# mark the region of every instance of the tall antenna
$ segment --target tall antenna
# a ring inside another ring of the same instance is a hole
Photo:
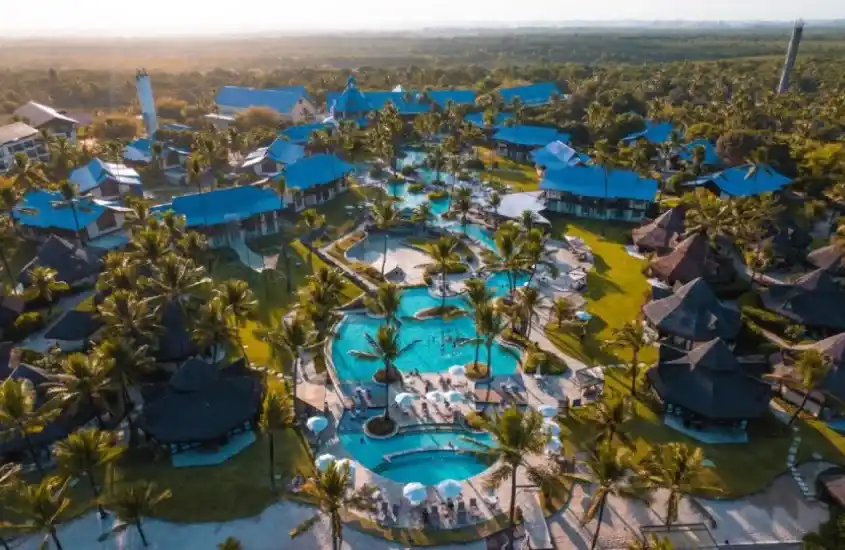
[[[777,90],[777,94],[782,94],[787,92],[789,88],[789,79],[796,60],[801,39],[803,34],[804,22],[800,19],[795,22],[782,73]]]
[[[141,68],[136,71],[136,84],[137,92],[142,114],[142,117],[148,137],[153,138],[158,128],[158,123],[153,94],[151,81],[149,76],[145,69]]]

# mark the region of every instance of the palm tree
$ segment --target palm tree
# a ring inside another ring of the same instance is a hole
[[[415,346],[419,341],[415,340],[404,346],[399,342],[399,330],[395,327],[391,325],[381,325],[378,330],[374,338],[370,333],[365,335],[367,341],[373,354],[376,358],[381,360],[384,366],[384,377],[383,381],[385,388],[386,404],[384,418],[389,421],[389,397],[390,384],[400,378],[400,376],[395,366],[396,361],[404,354]]]
[[[204,268],[196,266],[192,260],[183,258],[173,254],[167,254],[161,262],[153,267],[149,285],[152,295],[151,302],[161,304],[162,311],[173,306],[177,307],[182,316],[186,319],[191,317],[192,306],[199,298],[201,292],[211,283],[212,279],[206,276]],[[180,338],[180,346],[184,346],[184,340]]]
[[[307,519],[290,531],[290,537],[293,539],[311,530],[320,520],[322,516],[327,516],[330,522],[332,537],[332,550],[340,550],[343,543],[343,523],[341,515],[343,510],[354,510],[370,513],[375,510],[375,503],[371,497],[374,487],[367,485],[356,491],[349,491],[351,477],[348,464],[340,465],[332,461],[324,471],[317,471],[304,485],[302,491],[318,509],[315,515]]]
[[[574,316],[576,308],[566,297],[561,296],[556,297],[551,306],[552,313],[556,320],[558,328],[562,328],[565,321],[569,320]]]
[[[301,220],[300,222],[304,229],[310,234],[323,227],[325,223],[325,217],[321,215],[314,209],[306,209],[301,214]],[[309,265],[309,269],[313,270],[313,248],[309,244],[309,254],[308,259]],[[313,242],[313,237],[308,240]]]
[[[153,266],[157,264],[166,254],[170,253],[169,244],[169,235],[159,226],[152,227],[148,225],[133,234],[130,243],[130,247],[134,252],[134,256],[145,265]]]
[[[257,308],[257,303],[247,282],[240,280],[230,279],[225,281],[220,285],[214,288],[213,292],[214,300],[218,301],[224,314],[232,319],[234,324],[241,328],[245,326],[247,320],[253,316]],[[249,366],[249,359],[242,342],[239,342],[243,357]]]
[[[821,391],[821,387],[830,369],[830,363],[821,352],[813,348],[803,350],[794,365],[793,372],[783,375],[766,375],[767,378],[775,380],[794,390],[804,394],[802,401],[789,420],[788,425],[792,425],[804,409],[812,393]]]
[[[108,296],[98,307],[98,314],[106,326],[105,330],[108,335],[144,343],[153,343],[160,327],[158,325],[157,308],[153,307],[150,301],[140,298],[136,292],[118,289]]]
[[[631,384],[631,395],[636,396],[636,383],[638,375],[639,360],[639,355],[642,349],[650,344],[648,337],[642,322],[636,321],[629,321],[619,328],[613,329],[611,339],[604,344],[608,347],[621,347],[630,349],[632,353],[631,373],[632,377]]]
[[[317,270],[307,277],[307,290],[309,291],[318,288],[322,289],[328,294],[339,300],[342,291],[345,283],[343,272],[339,269],[326,266],[320,266]]]
[[[142,374],[151,370],[155,362],[153,358],[148,355],[148,346],[139,344],[131,339],[123,338],[110,338],[100,343],[94,350],[94,355],[98,360],[103,362],[110,373],[112,382],[119,390],[123,412],[129,424],[130,436],[134,431],[132,416],[134,405],[130,396],[128,389],[136,383]]]
[[[293,366],[292,381],[292,392],[293,402],[295,407],[297,396],[298,379],[302,358],[302,350],[314,342],[315,333],[304,318],[299,315],[294,315],[290,320],[286,319],[265,334],[265,338],[275,356],[279,359],[285,354],[291,357]]]
[[[155,485],[148,482],[143,481],[136,483],[118,485],[100,498],[103,505],[114,512],[119,522],[110,531],[102,535],[97,539],[101,542],[113,535],[124,531],[134,525],[145,548],[149,545],[142,524],[144,516],[150,516],[157,506],[165,500],[170,498],[172,494],[170,490],[157,491]]]
[[[275,470],[275,438],[276,434],[293,426],[296,421],[294,403],[287,394],[276,391],[267,391],[263,402],[259,421],[261,429],[267,434],[269,447],[269,471],[271,487],[274,492],[276,491]]]
[[[642,540],[638,539],[629,545],[628,550],[676,550],[669,538],[658,538],[656,535],[652,534],[646,539]]]
[[[466,290],[465,300],[467,303],[474,311],[488,304],[493,297],[484,280],[474,277],[472,277],[465,280],[464,282]]]
[[[15,154],[13,163],[9,171],[9,175],[12,179],[19,190],[23,192],[27,191],[47,185],[49,181],[44,174],[40,164],[31,161],[27,154],[21,152]]]
[[[492,364],[492,350],[495,340],[503,333],[507,326],[505,319],[493,306],[489,304],[477,310],[475,315],[476,329],[478,336],[484,339],[487,355],[487,375],[489,382],[487,385],[487,390],[486,403],[489,403],[489,399],[492,382],[493,373]]]
[[[224,344],[239,345],[240,335],[237,327],[228,321],[218,301],[213,300],[201,306],[191,328],[191,338],[197,344],[197,348],[201,350],[210,350],[209,355],[212,361],[217,361],[219,354],[219,346]]]
[[[81,236],[77,208],[77,204],[80,200],[79,192],[76,186],[67,180],[59,182],[58,189],[63,199],[62,203],[70,206],[74,221],[74,227],[77,241],[84,248],[85,243]]]
[[[502,199],[498,192],[493,191],[490,195],[487,200],[487,206],[490,210],[493,215],[493,219],[494,229],[498,229],[498,209],[502,203]]]
[[[604,176],[604,190],[603,197],[609,200],[608,187],[609,173],[618,166],[618,161],[607,140],[603,139],[595,142],[594,147],[589,153],[593,158],[595,163],[602,167]],[[605,209],[604,204],[600,208]]]
[[[456,250],[458,243],[457,239],[451,236],[444,236],[435,241],[428,252],[432,259],[435,270],[440,273],[444,282],[452,265],[460,262],[460,257]],[[441,311],[445,312],[446,293],[441,291]]]
[[[585,409],[586,419],[596,432],[596,442],[613,442],[615,437],[621,443],[632,448],[633,441],[629,433],[623,429],[623,425],[634,417],[634,407],[631,399],[613,394],[608,394],[593,406]]]
[[[97,471],[115,462],[123,453],[123,447],[118,446],[114,434],[91,428],[84,428],[71,434],[65,439],[58,442],[53,450],[59,470],[69,478],[85,476],[88,480],[101,517],[106,517],[107,513],[99,501],[100,489],[95,476]]]
[[[400,305],[400,298],[401,290],[399,286],[392,283],[382,283],[376,290],[374,294],[365,297],[364,302],[365,307],[373,314],[383,316],[386,324],[398,324],[398,320],[397,316]]]
[[[515,292],[513,304],[510,309],[515,313],[515,317],[518,321],[517,326],[520,330],[519,331],[526,339],[530,338],[533,322],[539,319],[539,315],[538,310],[546,308],[545,303],[545,298],[536,288],[528,287],[521,287]]]
[[[242,544],[236,537],[229,536],[222,542],[217,545],[217,550],[245,550]]]
[[[11,216],[3,215],[0,218],[0,263],[10,283],[10,292],[14,292],[18,284],[9,262],[11,252],[17,248],[19,241]]]
[[[701,448],[677,442],[670,442],[653,448],[641,466],[641,477],[645,486],[653,488],[665,488],[669,493],[666,504],[665,524],[668,529],[677,520],[680,502],[685,494],[717,491],[719,489],[707,483],[708,469],[704,462],[704,454]]]
[[[378,229],[383,232],[383,256],[381,270],[381,275],[383,278],[386,265],[389,234],[389,229],[399,221],[400,217],[400,213],[394,201],[388,200],[379,200],[374,203],[371,208],[371,214],[375,224]]]
[[[508,279],[509,290],[512,294],[515,290],[517,273],[525,269],[526,265],[525,255],[522,249],[522,239],[515,224],[505,224],[498,229],[494,237],[496,252],[488,250],[484,252],[484,259],[490,271],[505,273]]]
[[[427,201],[420,204],[413,210],[411,219],[412,223],[420,223],[424,232],[427,228],[427,224],[434,219],[434,216],[431,209],[431,203]]]
[[[13,526],[21,531],[43,533],[51,538],[57,550],[64,549],[58,537],[57,530],[60,517],[71,504],[70,500],[66,495],[68,487],[68,481],[58,477],[52,476],[43,478],[37,483],[28,484],[24,483],[17,484],[15,496],[9,505],[9,509],[17,516],[21,518],[21,523]],[[41,547],[47,548],[46,541]]]
[[[40,473],[45,474],[38,453],[33,444],[30,435],[40,433],[47,424],[57,416],[61,411],[52,407],[36,405],[37,398],[32,382],[27,379],[20,379],[8,378],[0,384],[0,425],[7,426],[4,430],[7,435],[18,437],[24,442],[31,459]]]
[[[597,526],[592,539],[591,550],[596,549],[607,501],[610,496],[633,498],[645,502],[649,502],[647,490],[643,487],[629,481],[628,470],[634,466],[631,451],[624,447],[616,447],[611,443],[606,441],[592,448],[588,458],[583,463],[589,473],[561,473],[564,478],[597,486],[582,520],[583,525],[597,518]]]
[[[5,502],[10,502],[20,482],[18,476],[20,472],[20,464],[8,463],[0,466],[0,494]],[[6,538],[0,535],[0,543],[4,550],[12,550]]]
[[[67,292],[70,288],[66,282],[57,280],[58,274],[56,270],[45,266],[36,266],[29,271],[28,278],[28,285],[24,292],[24,296],[27,301],[31,301],[35,300],[42,301],[48,304],[48,317],[52,312],[56,293]]]
[[[554,279],[560,275],[557,263],[552,256],[554,251],[548,248],[548,238],[540,229],[531,229],[524,237],[521,249],[525,264],[531,267],[530,275],[527,284],[531,284],[536,274],[538,267],[544,267]]]
[[[512,527],[516,524],[516,497],[518,473],[522,469],[534,485],[548,487],[555,491],[559,490],[561,486],[550,472],[536,466],[529,458],[543,453],[549,440],[549,436],[544,426],[544,418],[536,411],[529,408],[523,412],[515,406],[510,406],[500,414],[495,414],[491,420],[482,415],[482,428],[491,434],[495,444],[488,445],[472,439],[467,440],[482,448],[477,453],[487,462],[496,465],[486,481],[487,489],[498,489],[510,478],[511,493],[509,507],[509,520]],[[514,534],[511,528],[510,533],[512,548]]]
[[[97,290],[107,295],[120,290],[137,293],[141,290],[144,285],[148,282],[146,278],[140,277],[138,271],[138,262],[126,253],[112,252],[107,254],[103,262],[103,270],[98,277],[96,285]]]
[[[454,200],[451,205],[451,208],[460,215],[460,221],[464,234],[466,234],[466,227],[468,223],[468,215],[472,207],[471,197],[467,194],[471,192],[468,188],[461,187],[454,195]]]
[[[206,259],[208,244],[206,237],[200,233],[193,231],[186,231],[179,239],[176,243],[176,248],[180,255],[193,261],[199,265],[204,265]]]
[[[65,408],[74,413],[87,409],[95,413],[98,426],[102,428],[102,414],[108,408],[107,396],[115,390],[111,376],[111,365],[102,361],[96,356],[87,356],[81,353],[72,353],[59,359],[57,372],[51,373],[49,381],[43,385],[47,388],[47,396],[58,403],[60,407]]]

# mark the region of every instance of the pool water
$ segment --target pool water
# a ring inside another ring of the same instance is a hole
[[[500,297],[507,296],[510,291],[510,287],[508,279],[508,274],[503,272],[493,274],[487,279],[486,284],[487,288],[490,290],[494,297]],[[515,274],[515,288],[519,288],[528,282],[530,275],[527,273],[520,273]]]
[[[490,250],[497,251],[496,245],[493,232],[478,224],[467,224],[465,231],[467,235],[475,240]],[[458,228],[462,230],[464,228]]]
[[[418,312],[424,309],[440,306],[443,299],[432,296],[427,288],[410,288],[401,293],[399,312],[400,317],[412,316]],[[454,306],[468,310],[469,308],[462,296],[454,296],[452,297],[447,297],[445,303]]]
[[[424,151],[408,150],[403,150],[403,157],[397,159],[396,163],[398,168],[401,169],[406,166],[416,166],[425,162],[427,155]]]
[[[430,487],[448,479],[463,480],[482,473],[488,466],[470,454],[459,453],[449,449],[450,442],[457,449],[480,450],[479,446],[473,444],[464,438],[468,438],[490,445],[493,441],[491,435],[484,433],[477,434],[460,431],[440,431],[424,433],[401,433],[386,439],[375,439],[364,437],[363,441],[360,433],[340,433],[338,437],[341,443],[353,458],[367,468],[386,478],[402,483],[418,482]],[[429,451],[405,455],[391,459],[389,463],[384,460],[385,455],[415,449],[438,449],[434,451]]]

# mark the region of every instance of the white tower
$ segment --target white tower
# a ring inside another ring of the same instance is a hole
[[[153,137],[158,128],[158,122],[150,77],[144,69],[139,69],[136,73],[136,85],[138,97],[146,132],[149,137]]]

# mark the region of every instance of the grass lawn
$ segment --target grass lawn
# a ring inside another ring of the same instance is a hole
[[[642,272],[644,262],[628,255],[624,248],[629,237],[632,226],[598,221],[555,216],[550,218],[553,238],[560,239],[564,233],[580,237],[592,248],[595,259],[595,267],[588,274],[586,294],[587,304],[586,308],[594,317],[589,322],[586,337],[581,341],[577,334],[566,329],[547,328],[546,333],[550,340],[566,353],[584,362],[612,364],[631,360],[630,352],[626,350],[612,351],[603,350],[600,345],[610,338],[613,329],[623,326],[626,322],[636,319],[649,291],[649,286]],[[640,352],[640,360],[647,363],[656,359],[656,348],[648,348]]]
[[[21,240],[16,247],[14,247],[11,253],[7,252],[6,258],[12,271],[12,277],[16,278],[18,274],[35,256],[37,252],[38,244],[30,241]],[[12,284],[9,280],[9,274],[6,273],[4,264],[0,263],[0,296],[12,288]]]
[[[479,155],[488,167],[494,159],[498,164],[497,169],[489,168],[482,171],[480,173],[482,179],[494,180],[510,185],[514,192],[534,191],[539,189],[539,178],[533,166],[529,164],[519,163],[498,155],[494,155],[491,149],[480,147],[478,149]]]

